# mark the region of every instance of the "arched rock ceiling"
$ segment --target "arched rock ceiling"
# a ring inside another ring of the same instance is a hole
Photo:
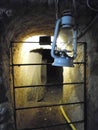
[[[3,26],[7,28],[6,31],[7,33],[9,30],[13,30],[14,34],[14,37],[18,38],[21,37],[29,36],[34,35],[45,35],[43,34],[49,35],[53,35],[55,24],[55,19],[56,21],[55,14],[55,0],[0,0],[0,6],[1,14],[0,12],[1,21],[3,24]],[[96,16],[96,12],[92,11],[88,8],[86,4],[86,0],[81,0],[83,1],[77,0],[76,0],[77,14],[78,24],[84,23],[82,24],[87,24],[87,22],[85,23],[86,20],[83,19],[85,17],[89,19],[87,20],[91,19],[92,16],[93,18],[95,14]],[[61,12],[67,8],[68,6],[68,5],[72,4],[72,2],[68,0],[59,0],[60,6],[60,10]],[[80,22],[82,17],[82,20],[83,18],[82,22]],[[95,0],[92,2],[96,2],[96,0]],[[98,5],[98,2],[97,3]]]

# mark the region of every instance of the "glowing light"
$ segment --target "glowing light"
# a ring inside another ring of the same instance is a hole
[[[28,38],[24,41],[27,42],[33,42],[31,41],[35,42],[39,42],[39,36],[33,36]]]
[[[65,45],[66,46],[63,39],[59,36],[57,40],[57,46],[59,50],[61,50],[65,49]]]
[[[33,36],[28,38],[24,41],[23,46],[23,51],[24,49],[27,53],[28,52],[32,49],[35,49],[39,47],[39,36]],[[29,42],[33,42],[33,43],[29,43]],[[36,43],[34,43],[34,42],[35,42]]]
[[[39,48],[44,49],[51,49],[51,45],[40,45],[39,42],[39,37],[41,36],[33,36],[28,38],[24,41],[23,48],[24,50],[28,51],[36,49],[41,49]],[[29,44],[25,44],[25,41],[27,43],[32,42],[32,43],[28,45]],[[34,42],[35,42],[35,43],[34,44]]]

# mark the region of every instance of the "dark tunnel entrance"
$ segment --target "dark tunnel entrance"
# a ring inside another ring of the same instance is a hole
[[[62,101],[63,91],[63,84],[62,86],[63,80],[63,69],[60,67],[54,67],[50,65],[47,65],[47,87],[46,85],[47,89],[47,95],[52,95],[47,97],[50,97],[48,100],[52,102],[55,101],[56,102],[60,102],[61,99]],[[50,83],[51,86],[49,86]]]
[[[52,66],[53,60],[53,59],[50,54],[50,50],[44,50],[42,54],[42,60],[46,60],[47,64],[48,62],[46,70],[47,75],[46,78],[47,76],[46,85],[46,92],[47,90],[46,94],[45,98],[46,97],[44,101],[55,102],[60,102],[58,101],[62,100],[63,90],[63,83],[62,85],[63,81],[63,69],[62,67],[58,67]]]

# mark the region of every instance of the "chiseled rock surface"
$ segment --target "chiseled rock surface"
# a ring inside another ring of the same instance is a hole
[[[13,116],[12,112],[11,107],[8,103],[1,103],[0,106],[0,130],[13,130],[14,128],[14,124],[12,118],[13,117],[12,114]]]

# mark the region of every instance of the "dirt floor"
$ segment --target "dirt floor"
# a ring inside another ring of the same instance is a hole
[[[41,130],[71,130],[70,126],[66,125],[60,125],[58,124],[62,124],[66,123],[66,121],[63,116],[61,112],[60,107],[48,107],[44,108],[35,108],[27,110],[21,111],[21,110],[17,112],[17,125],[18,129],[24,129],[28,130],[28,128],[32,128],[32,130],[34,129]]]

